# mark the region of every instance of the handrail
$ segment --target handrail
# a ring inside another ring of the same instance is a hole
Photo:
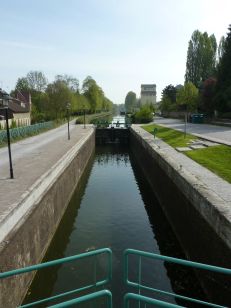
[[[57,304],[55,305],[49,306],[49,308],[60,308],[72,306],[72,305],[77,304],[77,305],[81,303],[93,300],[98,298],[105,297],[107,298],[107,304],[109,308],[112,308],[112,295],[110,291],[108,290],[103,290],[96,292],[82,296],[81,297]]]
[[[178,308],[185,308],[182,306],[177,305],[169,303],[168,303],[158,300],[144,296],[137,294],[131,293],[127,293],[124,297],[124,308],[129,308],[129,304],[130,300],[135,300],[139,302],[141,302],[147,304],[155,305],[155,307]]]
[[[189,261],[181,259],[165,256],[147,252],[131,249],[127,249],[124,253],[124,262],[123,260],[124,268],[124,281],[126,285],[131,286],[139,290],[139,291],[144,290],[152,291],[161,294],[166,295],[188,301],[205,305],[212,307],[220,308],[225,306],[223,306],[211,303],[188,297],[173,293],[157,289],[141,284],[141,258],[144,257],[152,259],[160,260],[168,262],[182,265],[194,268],[211,271],[224,274],[231,275],[231,269],[214,266],[196,262]],[[128,258],[129,255],[135,255],[139,257],[138,282],[130,281],[128,277],[128,265],[129,267]]]
[[[80,288],[63,293],[44,299],[31,303],[20,306],[24,308],[29,307],[56,299],[85,290],[88,290],[94,287],[99,287],[104,285],[110,282],[112,277],[112,253],[111,249],[107,248],[103,248],[97,250],[86,252],[81,254],[68,257],[50,261],[35,265],[30,266],[1,273],[0,274],[0,279],[22,274],[45,268],[78,260],[93,256],[96,257],[97,255],[106,253],[108,257],[107,267],[106,272],[106,276],[104,279],[97,281],[96,278],[96,261],[94,264],[95,269],[94,270],[94,283]]]

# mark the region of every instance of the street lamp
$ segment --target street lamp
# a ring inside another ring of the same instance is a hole
[[[86,112],[85,105],[84,107],[84,111],[83,109],[84,115],[84,130],[86,127],[86,117],[85,119]]]
[[[69,121],[69,111],[71,106],[70,102],[67,102],[66,105],[67,112],[68,126],[68,140],[70,140],[70,136]]]
[[[5,112],[6,128],[7,132],[8,150],[9,157],[10,173],[10,178],[13,179],[14,177],[13,172],[12,161],[11,152],[10,135],[9,131],[8,114],[8,108],[10,97],[6,92],[3,92],[2,94],[2,98],[0,100],[0,107],[2,107],[1,110],[2,108]]]

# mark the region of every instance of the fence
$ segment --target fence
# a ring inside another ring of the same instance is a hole
[[[10,138],[13,140],[20,138],[25,138],[23,137],[31,136],[37,134],[43,130],[53,128],[54,123],[52,122],[54,121],[48,121],[50,122],[45,122],[39,123],[32,125],[28,126],[24,126],[10,129],[9,131],[10,133]],[[1,144],[7,141],[7,132],[6,130],[2,130],[1,132],[0,130],[0,144]]]

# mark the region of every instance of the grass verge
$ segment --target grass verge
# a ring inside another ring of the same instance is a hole
[[[190,151],[184,152],[184,154],[216,174],[224,179],[230,183],[231,183],[231,147],[224,145],[220,145],[218,146],[214,146],[203,149],[201,149]]]
[[[198,163],[211,171],[230,183],[231,183],[231,147],[224,145],[215,146],[209,147],[202,149],[193,150],[182,153],[184,154]],[[173,147],[183,147],[188,146],[189,141],[197,139],[195,136],[189,134],[188,133],[184,139],[184,133],[168,128],[153,124],[152,125],[142,126],[145,130],[153,134],[154,128],[157,128],[157,132],[156,136]]]
[[[184,136],[184,133],[171,129],[159,125],[153,124],[150,125],[148,125],[142,126],[142,128],[149,132],[153,134],[154,128],[157,128],[157,131],[156,136],[161,139],[168,144],[173,147],[186,147],[190,141],[195,140],[198,138],[194,136],[189,134],[186,134],[186,136]]]

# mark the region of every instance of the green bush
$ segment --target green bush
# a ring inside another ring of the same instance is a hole
[[[81,118],[76,118],[75,123],[76,124],[83,124],[83,119]]]
[[[148,105],[145,105],[141,107],[139,111],[134,114],[132,118],[133,118],[133,123],[148,123],[152,121],[153,119],[153,109],[152,107]]]
[[[9,128],[16,128],[17,126],[16,121],[13,119],[11,123],[11,127]]]

